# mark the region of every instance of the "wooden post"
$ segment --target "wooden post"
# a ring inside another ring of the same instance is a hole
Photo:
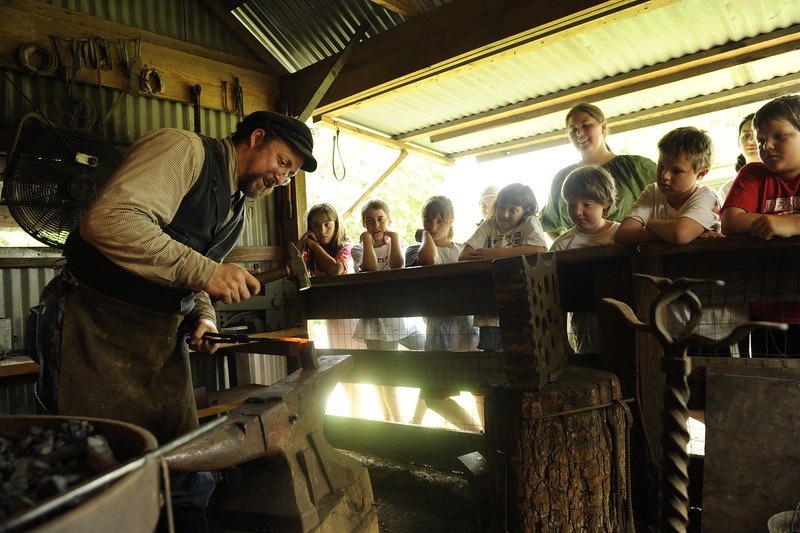
[[[612,373],[567,364],[557,383],[549,383],[540,389],[497,385],[489,389],[485,402],[487,452],[492,474],[493,528],[499,531],[571,532],[575,531],[622,532],[633,525],[628,489],[626,432],[630,418],[627,409],[620,400],[619,382]]]

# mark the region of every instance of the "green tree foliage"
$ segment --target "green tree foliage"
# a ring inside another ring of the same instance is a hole
[[[400,155],[399,151],[367,142],[351,136],[340,134],[338,148],[334,150],[334,132],[325,128],[317,128],[314,133],[315,151],[319,165],[317,172],[306,174],[308,207],[323,201],[332,204],[341,216],[355,204],[353,212],[342,222],[352,242],[358,242],[360,234],[364,231],[361,222],[361,207],[370,199],[381,199],[389,205],[393,229],[409,244],[413,243],[416,229],[421,227],[421,209],[425,199],[436,193],[444,179],[443,165],[409,154],[367,198],[359,200],[363,192],[373,185],[390,167]]]

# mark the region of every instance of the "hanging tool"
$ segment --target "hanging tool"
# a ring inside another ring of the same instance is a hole
[[[201,89],[202,89],[200,84],[196,84],[191,87],[191,93],[192,99],[194,106],[194,132],[201,135],[201,112],[200,99]]]

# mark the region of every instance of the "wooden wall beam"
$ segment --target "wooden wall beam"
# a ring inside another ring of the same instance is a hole
[[[141,39],[141,64],[162,72],[165,82],[165,92],[154,97],[191,104],[190,87],[195,84],[202,85],[201,106],[208,109],[223,110],[223,98],[222,81],[228,81],[228,109],[233,105],[233,78],[238,77],[244,93],[245,112],[261,109],[274,109],[279,96],[278,78],[271,74],[267,66],[254,61],[227,54],[182,41],[36,1],[24,0],[1,0],[0,5],[0,19],[2,23],[0,34],[0,67],[21,70],[15,58],[19,45],[35,42],[43,43],[55,53],[52,37],[59,36],[62,44],[68,39],[100,37],[112,44],[114,66],[112,70],[100,71],[101,85],[123,91],[129,84],[129,73],[121,66],[120,53],[116,44],[120,39]],[[82,67],[76,75],[78,82],[97,85],[97,70]],[[72,55],[67,46],[62,46],[61,55],[66,60]]]

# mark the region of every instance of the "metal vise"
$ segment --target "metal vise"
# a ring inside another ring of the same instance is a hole
[[[333,448],[323,434],[323,419],[327,400],[335,386],[354,365],[350,355],[342,355],[302,361],[304,367],[265,389],[229,413],[227,422],[169,453],[165,458],[170,469],[181,471],[219,470],[242,464],[243,479],[233,487],[219,509],[220,520],[226,528],[249,530],[291,532],[323,531],[360,532],[378,532],[378,524],[368,472],[360,463]]]

